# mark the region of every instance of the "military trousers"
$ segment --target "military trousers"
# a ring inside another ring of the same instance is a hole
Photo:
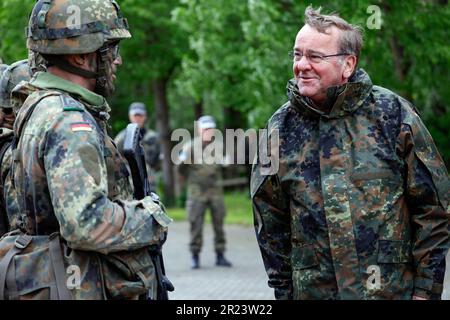
[[[203,242],[203,228],[206,209],[210,209],[212,217],[212,221],[214,233],[214,245],[216,252],[221,253],[225,252],[225,244],[226,244],[224,228],[225,207],[223,198],[219,198],[203,200],[191,199],[189,197],[186,203],[186,207],[190,224],[190,251],[194,254],[198,254],[201,250]]]

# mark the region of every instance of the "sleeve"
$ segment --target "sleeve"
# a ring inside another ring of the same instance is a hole
[[[404,156],[406,167],[406,196],[412,224],[413,236],[413,244],[412,251],[416,270],[414,294],[421,297],[435,299],[440,299],[446,266],[446,255],[449,248],[449,207],[448,207],[450,187],[449,179],[446,167],[434,143],[430,134],[418,115],[409,109],[404,117],[399,138],[401,150]]]
[[[159,245],[164,238],[164,233],[171,220],[160,206],[153,202],[151,198],[147,197],[139,201],[118,200],[113,202],[108,197],[108,187],[106,166],[103,153],[102,135],[92,117],[86,112],[63,112],[53,123],[51,127],[47,132],[42,150],[49,191],[56,216],[60,224],[60,233],[72,249],[95,251],[106,253],[125,250],[132,250],[151,245]]]
[[[276,299],[293,299],[293,294],[291,256],[291,234],[289,202],[281,187],[280,180],[278,174],[268,175],[264,175],[264,166],[257,161],[253,167],[251,179],[251,193],[254,217],[254,225],[256,233],[256,237],[261,251],[262,257],[269,280],[268,284],[274,291]]]

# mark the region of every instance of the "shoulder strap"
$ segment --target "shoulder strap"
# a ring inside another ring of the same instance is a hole
[[[19,206],[22,213],[21,215],[22,223],[27,220],[24,216],[31,213],[26,209],[25,201],[20,201],[23,200],[23,193],[21,198],[21,192],[20,188],[22,188],[22,194],[24,190],[24,178],[23,166],[19,164],[19,180],[23,180],[22,186],[18,189],[15,182],[15,172],[17,164],[21,162],[22,160],[17,149],[24,128],[26,124],[31,117],[37,105],[45,98],[50,96],[61,95],[61,92],[55,91],[51,91],[33,99],[27,99],[21,107],[21,111],[26,112],[21,121],[17,121],[17,117],[14,127],[14,136],[11,144],[12,154],[12,160],[10,170],[10,177],[12,186],[17,192]]]
[[[27,106],[27,99],[24,103],[21,109],[27,109],[24,118],[20,123],[18,127],[19,128],[14,128],[14,137],[12,145],[13,152],[17,147],[18,143],[22,133],[22,131],[28,121],[33,113],[37,105],[45,98],[55,95],[61,95],[61,93],[57,91],[51,91],[41,96],[37,99],[33,101],[32,101],[30,106]]]

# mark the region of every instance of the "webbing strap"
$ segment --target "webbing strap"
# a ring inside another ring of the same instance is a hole
[[[6,278],[6,285],[8,289],[8,300],[17,300],[19,296],[17,291],[17,287],[15,273],[15,260],[16,259],[12,258],[10,264],[10,266],[7,271]]]
[[[29,245],[32,241],[32,237],[27,235],[20,235],[16,240],[15,246],[8,251],[8,252],[0,262],[0,300],[5,300],[5,285],[8,269],[15,255],[19,253]]]
[[[49,245],[50,258],[52,265],[54,276],[56,283],[56,287],[58,295],[58,300],[72,300],[72,296],[68,289],[67,285],[66,274],[63,259],[63,254],[60,243],[60,236],[52,236]]]
[[[52,64],[70,73],[75,74],[81,76],[85,78],[92,79],[96,78],[98,75],[98,73],[73,66],[68,61],[63,58],[59,56],[53,55],[46,55],[46,59]]]

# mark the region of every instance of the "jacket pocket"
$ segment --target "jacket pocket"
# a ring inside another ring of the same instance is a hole
[[[315,267],[319,265],[315,250],[312,245],[306,245],[299,247],[293,247],[291,257],[292,265],[294,270],[300,270]]]
[[[412,261],[412,256],[410,243],[408,241],[396,240],[378,240],[378,255],[377,259],[378,263],[408,263]]]

